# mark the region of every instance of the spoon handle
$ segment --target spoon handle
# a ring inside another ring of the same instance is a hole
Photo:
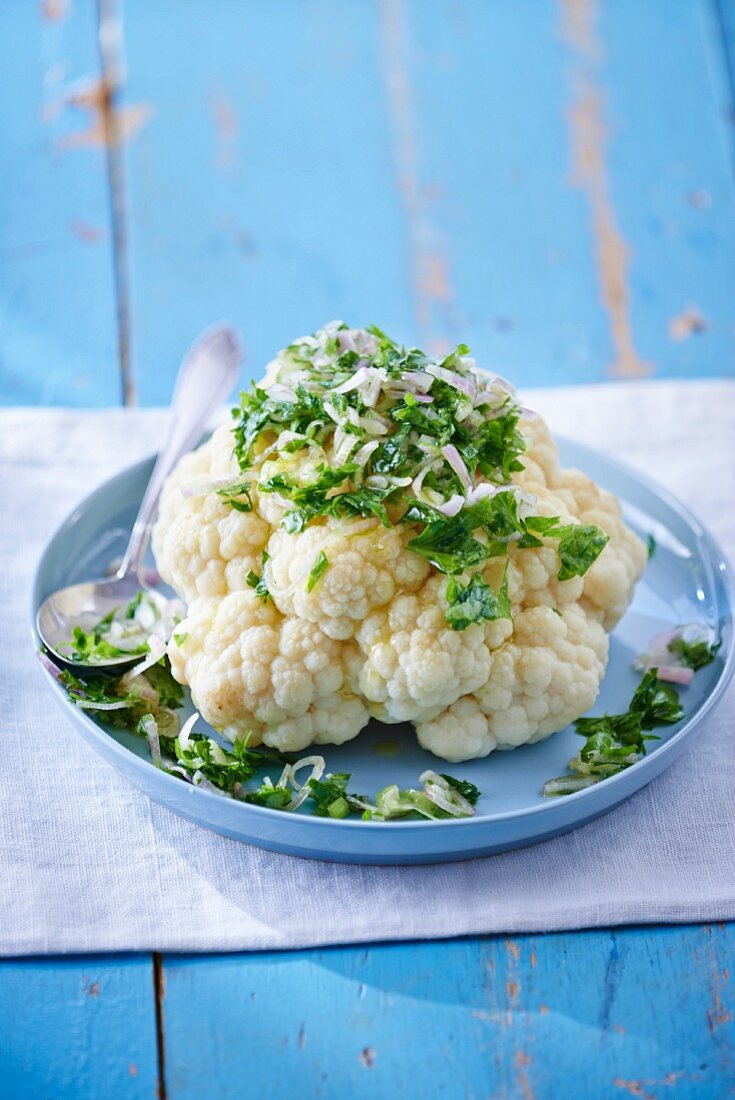
[[[164,482],[180,457],[198,441],[211,413],[231,392],[237,380],[242,360],[242,350],[236,332],[228,326],[216,326],[207,330],[190,348],[180,366],[171,403],[169,434],[158,456],[138,512],[128,545],[117,573],[118,578],[139,572],[148,544],[152,522]]]

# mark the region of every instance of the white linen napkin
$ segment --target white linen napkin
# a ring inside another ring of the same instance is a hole
[[[386,868],[333,865],[269,853],[207,832],[148,800],[86,746],[49,696],[34,659],[28,623],[30,583],[41,547],[61,520],[91,487],[157,446],[163,415],[159,410],[85,412],[21,409],[0,411],[0,565],[2,770],[0,774],[0,955],[156,949],[200,952],[450,936],[468,933],[536,931],[641,922],[715,920],[735,917],[735,695],[731,690],[690,751],[658,779],[616,810],[571,834],[522,850],[461,864]],[[659,480],[690,504],[732,555],[735,551],[735,381],[623,383],[535,391],[523,396],[559,431],[622,458]]]

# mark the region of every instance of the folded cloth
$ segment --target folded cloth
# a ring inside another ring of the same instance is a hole
[[[29,588],[41,547],[65,515],[91,487],[157,446],[165,414],[157,410],[85,412],[23,409],[0,412],[0,480],[3,502],[0,544],[3,674],[1,680],[3,766],[0,781],[0,954],[153,950],[203,952],[449,936],[469,933],[538,931],[639,922],[715,920],[735,917],[735,756],[732,737],[735,696],[731,691],[686,754],[662,776],[610,814],[570,834],[527,849],[461,864],[384,868],[319,863],[274,854],[214,835],[149,801],[88,748],[47,694],[34,658],[29,629]],[[546,416],[552,428],[626,460],[675,491],[702,517],[732,556],[735,547],[735,382],[643,382],[541,390],[523,396]]]

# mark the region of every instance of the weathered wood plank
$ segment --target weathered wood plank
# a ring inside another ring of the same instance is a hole
[[[26,1100],[31,1097],[58,1100],[109,1100],[113,1097],[155,1097],[158,1077],[155,1013],[150,955],[115,958],[101,956],[94,958],[57,958],[4,961],[0,965],[0,1092],[6,1100]]]
[[[184,4],[175,50],[170,48],[168,19],[156,4],[131,7],[124,12],[130,100],[149,103],[155,115],[128,155],[135,358],[142,401],[164,400],[178,355],[191,332],[220,314],[231,317],[245,331],[252,374],[282,342],[334,315],[375,320],[407,338],[440,348],[460,338],[526,385],[640,374],[727,374],[735,371],[735,306],[728,291],[735,278],[735,222],[725,66],[711,0],[682,5],[674,20],[665,1],[598,5],[592,0],[544,0],[534,5],[400,1],[343,5],[321,0],[273,6],[222,4],[215,22],[198,5]]]
[[[558,1100],[558,1096],[656,1098],[670,1095],[680,1100],[727,1096],[733,1081],[733,972],[735,933],[732,926],[616,930],[505,939],[499,937],[445,942],[209,958],[166,958],[164,1010],[168,1096],[174,1100],[207,1095],[218,1100],[241,1095],[244,1081],[252,1095],[286,1096],[294,1086],[308,1096],[455,1096]]]
[[[285,341],[335,316],[380,322],[400,332],[411,307],[406,277],[407,234],[395,180],[392,140],[386,121],[386,92],[380,69],[379,30],[373,3],[242,3],[229,0],[218,5],[216,14],[196,0],[182,0],[177,9],[178,30],[173,36],[169,12],[159,4],[129,5],[124,12],[129,100],[150,104],[151,122],[126,152],[129,183],[133,366],[142,403],[167,401],[174,369],[187,342],[198,329],[222,316],[235,322],[244,334],[248,373],[253,375]]]
[[[731,0],[714,0],[715,16],[719,21],[719,31],[722,37],[722,45],[726,59],[730,82],[730,99],[735,101],[735,3]],[[730,122],[735,124],[735,117],[730,111]]]
[[[735,207],[729,159],[732,136],[725,73],[709,1],[679,5],[674,19],[666,0],[598,4],[593,0],[557,0],[556,4],[424,4],[416,0],[405,7],[403,48],[394,64],[406,64],[413,85],[423,186],[437,196],[428,214],[435,237],[443,242],[442,280],[435,293],[440,336],[466,339],[477,353],[503,365],[520,383],[538,385],[655,373],[667,376],[735,373],[735,305],[727,289],[735,283]]]
[[[104,405],[117,403],[120,391],[110,218],[105,146],[99,131],[100,62],[98,57],[96,4],[91,0],[80,0],[72,6],[61,1],[0,5],[0,66],[6,99],[0,157],[0,401],[4,404]]]

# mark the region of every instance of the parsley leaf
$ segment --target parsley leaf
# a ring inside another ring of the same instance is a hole
[[[249,482],[244,482],[225,488],[216,490],[218,496],[222,497],[223,503],[228,504],[236,510],[241,512],[248,513],[252,511],[252,503],[250,495],[250,489],[251,487]],[[240,499],[244,496],[245,500]]]
[[[608,536],[595,526],[575,524],[562,528],[558,549],[561,565],[557,578],[562,581],[578,576],[583,576],[597,559],[609,540]]]
[[[444,613],[445,619],[455,631],[465,630],[470,624],[511,618],[511,606],[508,593],[507,570],[497,595],[479,573],[473,575],[469,582],[465,585],[459,583],[453,575],[449,579],[446,592],[447,606]]]
[[[473,532],[478,525],[471,517],[463,517],[462,513],[452,519],[448,519],[437,512],[422,505],[411,505],[403,517],[403,522],[412,522],[415,518],[422,519],[428,514],[433,515],[420,534],[408,542],[408,548],[425,557],[439,570],[447,574],[461,573],[474,565],[480,564],[488,558],[491,552],[487,545],[474,538]]]
[[[711,645],[705,640],[688,641],[683,637],[679,637],[670,642],[667,648],[670,652],[679,656],[683,665],[693,670],[697,671],[713,662],[721,646],[719,641]]]
[[[245,580],[248,586],[254,589],[255,596],[265,603],[270,599],[270,594],[265,581],[261,575],[256,574],[253,570],[249,570]],[[264,569],[265,565],[269,559],[269,555],[265,549],[262,553],[262,569]]]
[[[480,798],[481,794],[480,790],[473,784],[466,780],[460,780],[448,774],[440,773],[442,778],[461,795],[474,806]]]
[[[323,549],[318,555],[314,565],[311,570],[305,587],[307,592],[311,592],[318,582],[329,566],[329,561]]]
[[[543,794],[548,797],[570,794],[619,772],[640,760],[646,751],[645,741],[659,739],[643,732],[661,724],[673,724],[685,717],[677,692],[672,685],[659,680],[654,669],[645,674],[633,695],[628,711],[622,714],[580,718],[575,723],[575,731],[586,739],[581,751],[568,764],[574,775],[557,777],[544,783]]]

